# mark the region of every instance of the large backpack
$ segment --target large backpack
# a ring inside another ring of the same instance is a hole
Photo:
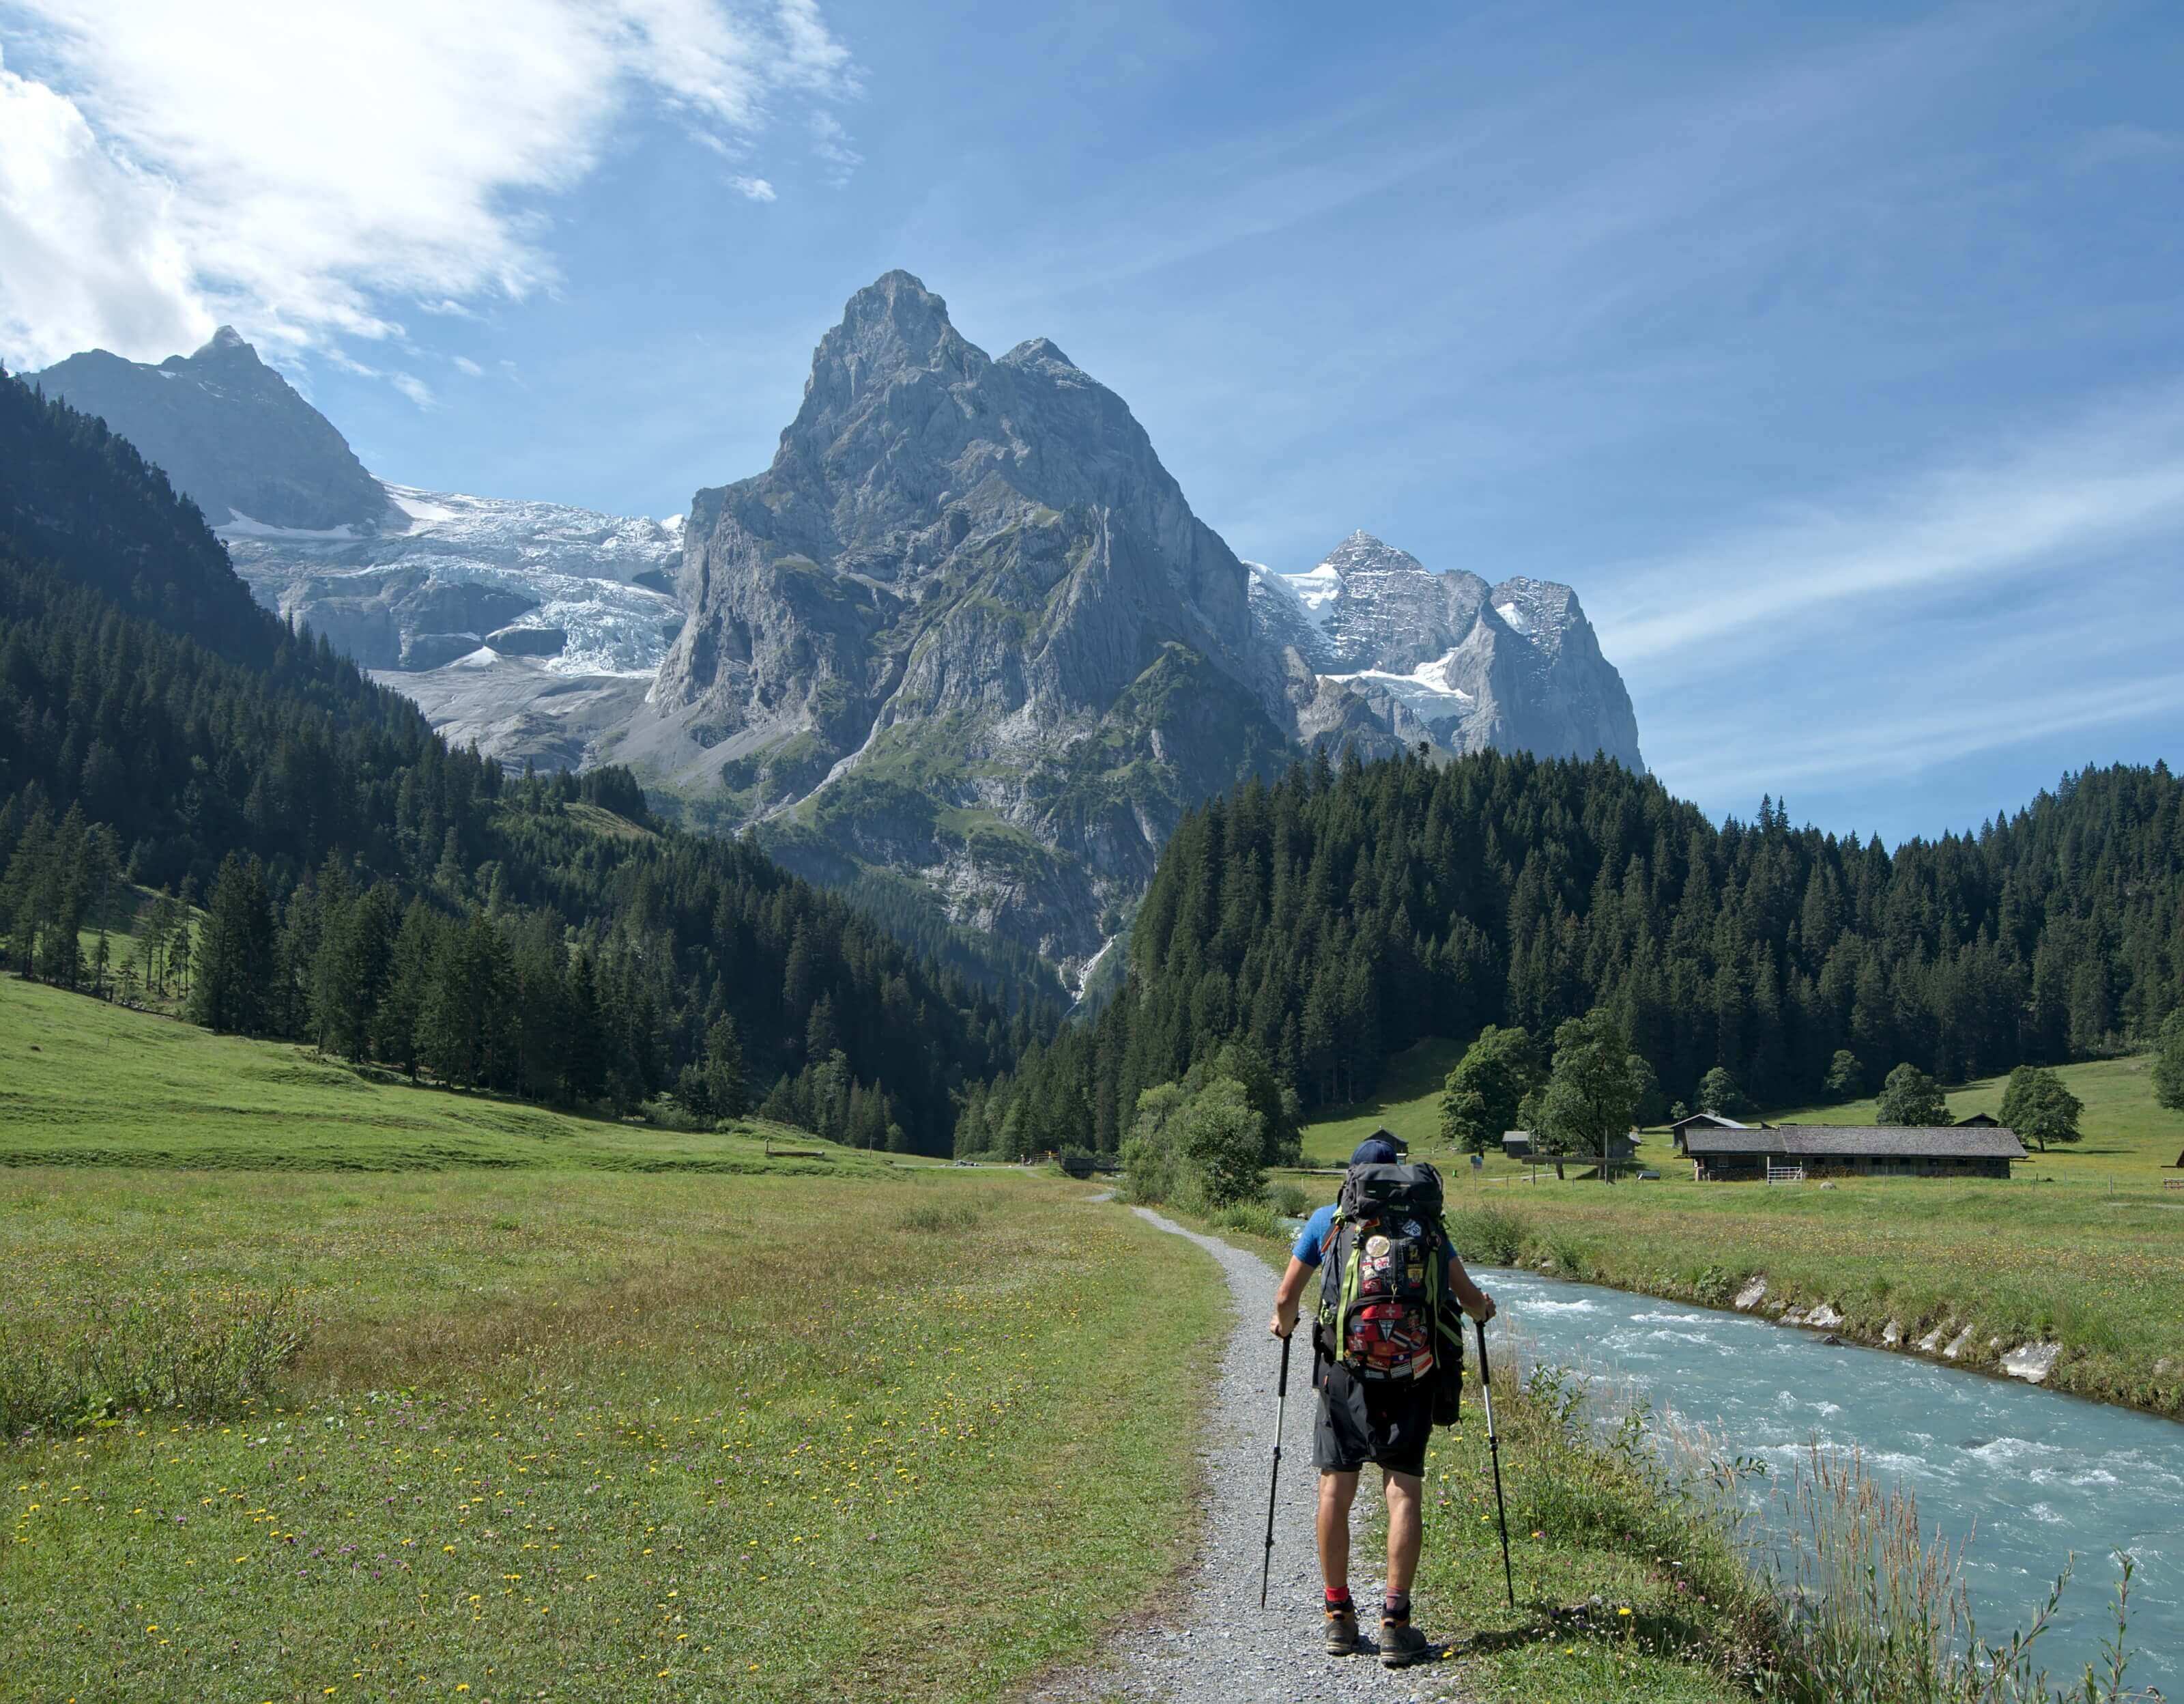
[[[1420,1379],[1431,1375],[1444,1349],[1441,1316],[1446,1267],[1441,1178],[1429,1165],[1368,1164],[1352,1167],[1346,1174],[1323,1254],[1318,1328],[1322,1351],[1360,1378],[1376,1381]],[[1461,1334],[1454,1336],[1454,1355],[1461,1356]]]

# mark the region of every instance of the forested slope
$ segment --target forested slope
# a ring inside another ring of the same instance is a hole
[[[187,892],[210,906],[203,936],[180,964],[198,1016],[219,1028],[298,1038],[541,1098],[631,1106],[673,1087],[740,1103],[786,1079],[773,1109],[866,1142],[936,1148],[946,1143],[955,1085],[1004,1067],[1052,1011],[1017,1011],[906,951],[870,920],[745,847],[655,824],[627,772],[518,781],[472,751],[449,750],[406,701],[376,686],[323,643],[293,633],[254,604],[196,511],[104,426],[0,376],[0,930],[13,966],[67,986],[113,986],[107,968],[85,962],[77,936],[119,877]]]
[[[1022,1124],[1112,1149],[1140,1089],[1172,1078],[1228,1041],[1255,1044],[1312,1105],[1350,1099],[1372,1088],[1384,1058],[1424,1035],[1466,1039],[1489,1021],[1545,1031],[1598,1004],[1612,1009],[1669,1097],[1684,1097],[1718,1064],[1766,1105],[1818,1100],[1835,1050],[1851,1049],[1873,1075],[1908,1059],[1947,1081],[2100,1053],[2147,1036],[2184,997],[2184,790],[2164,766],[2087,770],[1980,831],[1898,847],[1796,828],[1769,802],[1754,823],[1719,825],[1619,765],[1483,753],[1441,767],[1412,756],[1368,765],[1300,766],[1274,786],[1249,785],[1189,815],[1166,850],[1132,936],[1129,983],[1094,1026],[1067,1031],[977,1100],[958,1146],[995,1146],[1007,1107],[1022,1099]]]

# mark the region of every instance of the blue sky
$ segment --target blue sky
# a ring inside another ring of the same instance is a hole
[[[797,401],[812,345],[855,288],[900,265],[944,295],[964,334],[993,352],[1044,333],[1128,399],[1201,515],[1243,555],[1296,570],[1361,525],[1440,567],[1568,580],[1632,689],[1647,757],[1669,785],[1720,815],[1775,793],[1799,818],[1894,837],[1972,824],[2086,763],[2184,756],[2184,14],[2168,3],[1904,6],[1078,6],[779,3],[738,14],[697,0],[519,0],[454,23],[421,0],[270,24],[237,1],[232,28],[164,26],[153,0],[0,3],[0,349],[31,366],[92,341],[153,359],[232,318],[303,383],[376,472],[410,483],[660,514],[763,466]]]

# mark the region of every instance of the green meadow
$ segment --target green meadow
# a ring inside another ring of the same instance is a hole
[[[2184,1190],[2164,1188],[2184,1144],[2184,1118],[2156,1105],[2145,1059],[2126,1058],[2064,1067],[2060,1074],[2085,1104],[2081,1145],[2031,1155],[2009,1182],[1901,1178],[1841,1179],[1831,1184],[1696,1183],[1665,1131],[1647,1132],[1639,1156],[1660,1178],[1606,1186],[1572,1166],[1568,1180],[1490,1154],[1479,1171],[1439,1141],[1440,1082],[1460,1052],[1447,1043],[1424,1043],[1396,1059],[1381,1095],[1306,1129],[1307,1164],[1339,1165],[1360,1137],[1384,1123],[1447,1173],[1466,1253],[1477,1260],[1544,1265],[1564,1276],[1689,1301],[1724,1306],[1756,1275],[1768,1279],[1769,1310],[1825,1302],[1847,1316],[1843,1335],[1879,1343],[1891,1321],[1912,1342],[1932,1329],[1973,1332],[1963,1363],[1992,1367],[2004,1351],[2031,1339],[2064,1345],[2050,1383],[2082,1394],[2184,1415]],[[1774,1121],[1872,1123],[1875,1105],[1869,1100],[1781,1114]],[[1998,1110],[2004,1083],[1992,1078],[1949,1092],[1953,1115]]]
[[[286,1047],[233,1041],[9,980],[0,992],[1,1388],[49,1411],[5,1445],[0,1695],[39,1700],[643,1699],[987,1698],[1046,1663],[1073,1658],[1181,1562],[1189,1530],[1200,1363],[1227,1316],[1204,1254],[1061,1182],[1015,1172],[894,1168],[866,1155],[768,1160],[766,1141],[818,1149],[801,1131],[680,1136],[359,1079]],[[186,1407],[134,1411],[111,1390],[187,1386]],[[1082,1589],[1084,1580],[1128,1582],[1123,1596]]]
[[[183,1023],[11,978],[0,980],[0,1165],[36,1165],[404,1170],[452,1166],[725,1171],[781,1170],[768,1145],[817,1155],[793,1164],[808,1170],[878,1175],[887,1168],[884,1159],[752,1119],[723,1132],[676,1132],[634,1123],[583,1118],[487,1095],[412,1086],[396,1074],[322,1057],[307,1047],[215,1036]]]

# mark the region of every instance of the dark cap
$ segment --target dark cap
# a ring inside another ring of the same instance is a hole
[[[1362,1141],[1354,1151],[1349,1162],[1351,1166],[1368,1165],[1391,1165],[1398,1162],[1400,1156],[1394,1141],[1384,1134],[1377,1133]]]

